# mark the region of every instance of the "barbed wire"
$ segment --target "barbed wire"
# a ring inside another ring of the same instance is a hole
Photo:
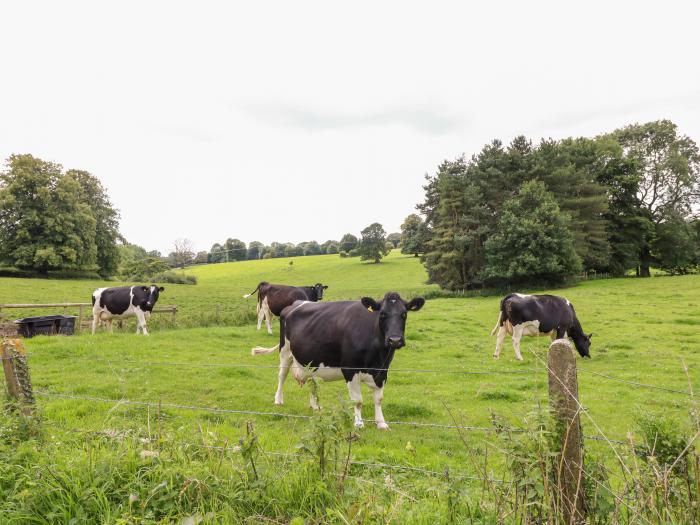
[[[168,408],[239,415],[249,415],[267,417],[276,417],[306,420],[310,420],[314,416],[299,414],[292,414],[285,412],[276,412],[221,408],[179,404],[174,403],[121,399],[115,399],[90,396],[81,396],[73,394],[62,393],[39,390],[34,393],[39,396],[61,398],[85,401],[129,405],[143,406],[157,408]],[[389,425],[408,426],[420,428],[432,428],[454,430],[460,430],[472,432],[501,433],[525,433],[526,430],[515,428],[500,429],[492,427],[411,421],[393,420],[385,422]],[[598,436],[583,436],[587,439],[609,442],[626,446],[626,441],[610,439]],[[361,422],[369,424],[376,424],[376,420],[363,418]]]

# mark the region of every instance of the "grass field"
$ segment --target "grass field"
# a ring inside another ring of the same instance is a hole
[[[251,357],[253,345],[274,346],[278,337],[256,331],[251,315],[255,301],[240,298],[262,280],[299,284],[328,283],[327,300],[354,298],[396,290],[409,297],[435,288],[424,284],[426,274],[417,259],[394,254],[378,265],[330,256],[272,260],[204,266],[187,271],[200,278],[197,286],[167,285],[161,301],[179,305],[183,325],[190,326],[215,304],[221,304],[231,325],[157,330],[148,338],[125,333],[36,338],[26,341],[34,386],[42,418],[40,436],[24,444],[25,455],[45,459],[53,454],[66,472],[89,459],[91,447],[107,447],[111,454],[128,454],[113,440],[139,444],[135,439],[156,434],[167,436],[168,443],[219,446],[238,443],[245,435],[245,422],[252,420],[262,448],[268,452],[294,453],[309,429],[306,419],[206,411],[172,407],[178,405],[308,416],[308,386],[301,390],[290,376],[286,383],[284,407],[272,406],[276,382],[277,355]],[[536,406],[547,403],[547,375],[543,365],[549,340],[544,338],[523,339],[524,362],[516,362],[508,343],[498,361],[491,358],[495,340],[488,335],[497,318],[499,297],[431,299],[421,311],[408,315],[407,346],[397,353],[385,391],[384,413],[392,431],[383,433],[369,425],[353,445],[354,460],[395,464],[474,475],[488,448],[493,448],[486,463],[497,474],[506,463],[491,432],[468,431],[465,444],[454,429],[397,423],[454,424],[453,415],[463,425],[491,427],[494,414],[518,426]],[[588,411],[582,422],[585,435],[624,440],[640,414],[658,414],[672,419],[690,435],[688,387],[688,380],[700,386],[700,276],[593,280],[555,293],[566,296],[574,305],[585,330],[594,334],[590,360],[578,359],[580,399]],[[83,301],[100,282],[0,279],[0,302]],[[418,473],[405,482],[414,495],[397,503],[396,520],[431,523],[430,515],[413,515],[410,497],[430,507],[432,498],[441,503],[444,494],[432,495]],[[333,409],[348,398],[344,383],[320,384],[322,406]],[[14,500],[0,508],[14,516],[37,514],[25,500],[12,491]],[[615,455],[606,442],[587,440],[587,453],[610,461]],[[215,512],[212,522],[227,522],[224,513],[203,505],[202,512]],[[365,390],[364,418],[372,419],[371,395]],[[60,398],[55,394],[103,399],[107,401]],[[182,465],[178,453],[171,451],[170,462]],[[150,402],[155,406],[127,404],[124,400]],[[368,478],[383,481],[383,474],[366,474]],[[294,515],[280,511],[282,523]],[[655,389],[626,382],[660,387]]]

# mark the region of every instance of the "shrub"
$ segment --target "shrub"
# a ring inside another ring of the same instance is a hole
[[[196,276],[177,273],[169,271],[158,274],[147,279],[156,282],[161,283],[184,284],[189,284],[193,285],[197,284],[197,280]]]
[[[341,258],[345,258],[349,257],[349,256],[348,252],[344,251],[340,251],[339,255]]]
[[[360,252],[359,248],[356,248],[349,251],[348,254],[349,257],[356,257],[360,256]]]

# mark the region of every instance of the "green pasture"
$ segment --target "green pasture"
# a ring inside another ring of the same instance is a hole
[[[52,443],[61,443],[61,451],[82,450],[96,436],[149,436],[157,432],[184,446],[236,444],[245,434],[245,423],[252,420],[264,451],[293,454],[309,424],[306,419],[269,415],[243,414],[200,410],[193,407],[310,416],[308,384],[301,389],[289,375],[285,388],[285,406],[272,405],[277,379],[277,354],[253,357],[249,351],[255,345],[272,346],[277,343],[277,322],[272,337],[254,328],[254,301],[240,298],[262,280],[299,284],[328,283],[327,300],[376,296],[393,289],[409,297],[435,288],[424,284],[426,275],[418,260],[395,253],[378,266],[336,256],[325,256],[211,265],[188,270],[200,279],[197,286],[167,285],[161,301],[179,305],[183,327],[174,330],[164,326],[146,338],[129,332],[68,337],[38,337],[25,341],[43,428]],[[488,465],[497,476],[504,464],[493,433],[476,430],[465,432],[466,444],[454,429],[420,425],[492,426],[495,417],[518,427],[533,409],[547,402],[547,376],[544,365],[549,338],[523,338],[523,362],[516,362],[508,339],[499,361],[491,358],[496,340],[488,335],[497,319],[499,297],[429,299],[421,311],[409,314],[406,347],[397,352],[385,391],[384,414],[392,430],[382,433],[369,422],[352,448],[354,460],[409,466],[474,475],[488,448]],[[625,441],[639,413],[664,414],[689,432],[689,382],[700,389],[700,275],[687,276],[596,280],[553,292],[567,297],[575,306],[585,332],[594,332],[590,360],[578,359],[580,399],[587,411],[582,418],[585,436]],[[0,302],[84,301],[99,282],[1,279]],[[348,399],[343,382],[320,384],[321,405],[332,411]],[[228,326],[193,327],[200,312],[208,312],[218,303],[230,314]],[[587,440],[586,449],[597,457],[614,458],[612,446],[602,440]],[[364,418],[373,418],[372,394],[365,389]],[[130,404],[126,401],[152,402],[151,406]],[[99,399],[61,398],[58,394]]]

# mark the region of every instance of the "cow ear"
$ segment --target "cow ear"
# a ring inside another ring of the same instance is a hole
[[[421,309],[424,305],[425,303],[425,299],[421,297],[419,297],[412,299],[408,304],[407,302],[406,308],[410,311],[417,311]]]
[[[326,286],[325,284],[323,287],[324,290],[328,288],[327,284]]]
[[[163,292],[165,289],[165,288],[161,286],[161,287],[158,288],[159,292]]]
[[[594,334],[595,333],[590,333],[587,337],[589,341],[590,341],[590,340]]]
[[[147,292],[148,292],[148,287],[144,286],[140,287],[142,288],[142,291]]]
[[[362,305],[366,308],[372,311],[379,311],[381,307],[382,306],[373,299],[374,298],[367,297],[363,297],[361,300]]]

